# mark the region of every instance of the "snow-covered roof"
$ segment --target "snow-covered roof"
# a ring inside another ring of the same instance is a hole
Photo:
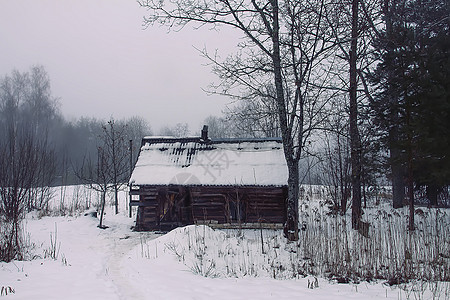
[[[288,170],[284,157],[282,143],[280,138],[258,139],[220,139],[204,141],[200,138],[147,137],[142,140],[141,150],[130,180],[133,185],[168,185],[172,184],[183,185],[235,185],[258,186],[280,186],[287,185]]]

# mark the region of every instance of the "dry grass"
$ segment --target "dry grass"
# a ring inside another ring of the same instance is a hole
[[[450,281],[450,217],[446,210],[436,209],[430,209],[416,217],[416,229],[413,233],[406,229],[407,220],[406,214],[393,210],[374,209],[371,216],[366,217],[371,225],[369,237],[365,238],[351,228],[348,216],[328,216],[321,209],[316,209],[309,214],[305,214],[302,221],[306,224],[306,229],[302,232],[298,245],[299,251],[304,257],[298,257],[299,261],[305,261],[304,266],[299,268],[299,272],[306,272],[315,275],[325,275],[329,277],[344,278],[355,281],[362,280],[385,279],[392,283],[399,283],[411,280]]]
[[[301,212],[302,227],[299,242],[287,242],[280,230],[213,230],[204,226],[190,227],[176,232],[173,242],[166,243],[166,248],[173,253],[195,273],[205,276],[238,277],[247,276],[268,276],[279,279],[297,278],[310,275],[330,278],[342,283],[379,280],[383,280],[390,285],[414,281],[437,282],[450,282],[450,218],[449,211],[441,209],[424,209],[416,218],[417,231],[411,232],[407,231],[407,212],[390,209],[369,209],[365,216],[370,223],[369,237],[364,237],[357,232],[351,229],[350,216],[331,215],[327,214],[328,210],[321,205]]]

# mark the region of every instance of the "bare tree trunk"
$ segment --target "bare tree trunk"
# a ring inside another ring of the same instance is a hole
[[[115,214],[118,214],[118,185],[115,185],[114,188],[115,205]]]
[[[390,154],[390,161],[392,176],[392,182],[393,204],[393,208],[399,208],[403,207],[403,201],[405,197],[405,191],[404,174],[403,169],[399,161],[400,150],[395,148],[396,147],[391,144],[398,140],[397,135],[398,137],[397,129],[395,128],[389,133],[389,137],[391,145]]]
[[[298,240],[298,207],[299,185],[299,176],[298,161],[295,157],[293,138],[291,128],[289,128],[286,114],[287,112],[284,96],[283,80],[281,62],[279,28],[279,22],[278,18],[279,14],[278,0],[272,0],[273,18],[273,22],[272,26],[273,32],[272,37],[273,51],[272,60],[274,67],[274,72],[277,104],[284,149],[285,156],[288,168],[288,188],[287,211],[287,220],[285,228],[285,233],[288,240],[293,241]]]
[[[415,230],[414,219],[414,211],[415,213],[414,204],[414,186],[412,170],[412,158],[409,154],[408,161],[408,186],[409,206],[409,227],[408,227],[410,231],[414,231]]]
[[[103,191],[101,191],[101,206],[100,219],[98,227],[102,229],[106,228],[105,227],[103,224],[103,219],[105,207],[106,197],[106,189]]]
[[[361,216],[361,181],[360,177],[361,171],[361,157],[360,159],[361,148],[357,124],[358,117],[357,96],[357,68],[356,64],[357,60],[357,49],[358,27],[358,0],[352,0],[352,25],[350,57],[350,125],[351,159],[351,163],[352,171],[351,175],[352,189],[352,229],[358,229]]]
[[[413,166],[413,134],[411,131],[411,100],[407,96],[407,89],[405,88],[404,96],[406,101],[406,122],[408,143],[407,150],[407,155],[408,155],[407,159],[408,185],[409,207],[409,231],[415,231],[414,218],[414,189]]]
[[[285,228],[285,234],[288,240],[293,241],[297,241],[299,237],[298,226],[298,209],[299,187],[299,172],[298,163],[294,162],[288,163],[289,174],[288,183],[288,188],[287,211],[287,222]]]
[[[403,169],[400,163],[400,156],[401,152],[395,145],[399,138],[399,134],[397,126],[393,126],[389,131],[390,159],[390,163],[392,175],[392,182],[393,204],[393,208],[398,208],[403,207],[403,202],[405,195],[405,191],[404,174]],[[393,6],[396,5],[395,1],[384,0],[383,5],[383,11],[384,17],[386,21],[386,37],[388,41],[391,40],[391,36],[393,35],[392,12]],[[398,113],[393,111],[391,116],[393,124],[398,124]],[[394,105],[396,100],[391,99],[391,104]]]
[[[118,158],[116,155],[116,134],[114,126],[114,122],[115,121],[111,120],[107,123],[110,125],[111,148],[110,150],[112,154],[113,177],[114,191],[114,196],[115,214],[118,214],[118,167],[117,163]]]
[[[440,188],[435,184],[428,184],[426,188],[427,199],[429,200],[429,205],[432,206],[436,206],[438,203],[438,196]]]

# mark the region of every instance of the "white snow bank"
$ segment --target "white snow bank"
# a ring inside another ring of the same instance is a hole
[[[143,240],[130,254],[124,265],[124,269],[130,278],[134,288],[151,299],[253,299],[375,299],[379,298],[396,299],[405,295],[405,290],[386,286],[381,282],[354,284],[338,284],[319,278],[299,276],[295,279],[283,280],[272,278],[283,278],[283,265],[288,261],[290,246],[285,243],[280,232],[266,230],[262,232],[265,250],[262,249],[261,232],[257,230],[244,230],[242,236],[233,230],[214,230],[206,226],[192,226],[176,229],[158,239],[147,241]],[[423,295],[428,296],[433,294],[425,288]]]

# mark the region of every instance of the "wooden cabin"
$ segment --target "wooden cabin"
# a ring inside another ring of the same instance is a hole
[[[287,177],[287,166],[284,158],[282,141],[278,138],[250,139],[208,139],[207,128],[203,128],[202,137],[177,138],[171,137],[145,137],[142,141],[142,146],[129,183],[130,189],[130,213],[133,206],[137,206],[136,223],[135,230],[169,230],[173,228],[190,224],[204,223],[219,227],[281,227],[286,219]]]

